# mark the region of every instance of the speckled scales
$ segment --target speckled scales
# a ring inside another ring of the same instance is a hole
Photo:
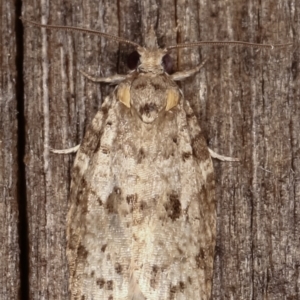
[[[130,74],[106,100],[87,131],[75,160],[71,187],[70,208],[68,215],[67,245],[67,254],[69,262],[71,299],[151,300],[162,299],[210,299],[215,239],[215,213],[213,168],[210,156],[197,121],[189,104],[183,97],[179,89],[167,74],[154,75],[144,74]],[[118,90],[125,84],[131,86],[131,107],[127,107],[118,100]],[[166,112],[164,96],[171,87],[179,96],[179,104]],[[153,107],[157,108],[154,122],[144,123],[140,114],[148,114]],[[142,93],[142,101],[138,99]]]

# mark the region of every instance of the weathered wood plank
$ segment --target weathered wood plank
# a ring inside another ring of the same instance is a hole
[[[15,12],[16,10],[15,1],[0,1],[0,101],[0,239],[1,243],[0,252],[0,299],[17,299],[20,291],[20,271],[19,266],[20,262],[19,235],[18,227],[19,215],[19,208],[18,201],[24,200],[23,195],[18,195],[19,174],[18,145],[18,135],[17,88],[16,84],[20,83],[18,79],[16,63],[17,57],[16,25]]]

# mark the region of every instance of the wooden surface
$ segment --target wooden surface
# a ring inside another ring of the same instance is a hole
[[[17,49],[15,13],[16,8],[14,1],[9,0],[0,2],[0,94],[0,240],[1,244],[0,249],[0,299],[17,299],[19,294],[21,273],[19,267],[20,259],[18,221],[20,204],[24,199],[22,194],[18,194],[20,190],[19,187],[23,184],[20,184],[18,152],[18,133],[17,88],[20,83],[17,71],[17,63],[16,58]]]
[[[180,83],[186,98],[190,100],[205,134],[209,147],[218,153],[240,158],[240,163],[214,161],[216,177],[218,220],[218,231],[213,292],[213,299],[298,299],[300,282],[299,268],[300,260],[299,224],[300,220],[300,121],[299,39],[300,25],[300,4],[298,0],[278,1],[274,0],[178,1],[134,1],[64,0],[40,1],[26,0],[22,4],[24,18],[50,24],[80,26],[120,36],[142,44],[145,31],[153,24],[161,47],[183,42],[202,40],[237,40],[262,43],[279,43],[292,41],[294,46],[284,50],[259,50],[242,47],[206,47],[172,51],[176,70],[192,69],[205,57],[210,59],[197,76]],[[19,284],[19,255],[17,226],[20,204],[27,200],[28,266],[29,293],[26,297],[26,275],[22,280],[22,299],[67,299],[67,283],[68,273],[65,252],[65,220],[68,204],[70,173],[74,155],[52,155],[50,148],[68,148],[80,143],[86,126],[92,119],[104,98],[114,87],[87,81],[77,70],[81,69],[91,74],[105,76],[117,73],[127,73],[126,56],[133,50],[131,46],[122,45],[87,34],[77,34],[26,27],[24,31],[24,113],[17,107],[26,122],[17,132],[16,76],[15,11],[11,1],[2,1],[1,6],[1,38],[0,42],[1,72],[0,92],[1,122],[0,132],[1,148],[0,160],[1,164],[0,235],[4,242],[0,252],[0,259],[4,262],[0,269],[0,295],[9,295],[8,299],[17,299]],[[23,160],[25,164],[26,181],[22,189],[17,187],[18,170]],[[21,242],[21,252],[27,250],[26,239]],[[19,157],[16,147],[18,140],[21,134]]]

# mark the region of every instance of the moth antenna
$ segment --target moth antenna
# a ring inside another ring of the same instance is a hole
[[[222,42],[216,41],[199,41],[201,42],[184,43],[171,46],[170,46],[165,49],[170,50],[178,48],[188,48],[200,46],[231,46],[229,45],[236,46],[242,46],[258,48],[272,48],[270,49],[277,48],[282,48],[293,45],[293,43],[272,44],[261,44],[248,42],[238,41],[226,41]]]
[[[123,43],[130,44],[136,47],[140,47],[140,45],[129,40],[108,34],[95,30],[86,29],[77,27],[69,26],[51,25],[47,25],[36,22],[22,18],[20,17],[23,23],[28,23],[32,25],[32,26],[44,28],[49,29],[63,30],[75,32],[80,32],[87,33],[104,37],[105,38],[113,40],[119,42]]]

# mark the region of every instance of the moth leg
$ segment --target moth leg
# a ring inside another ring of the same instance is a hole
[[[229,157],[221,155],[215,152],[209,148],[208,149],[210,154],[212,158],[214,158],[218,159],[222,161],[239,161],[239,159],[237,158]]]
[[[122,75],[118,74],[108,77],[94,77],[88,74],[81,70],[78,71],[84,76],[90,80],[94,82],[103,82],[108,83],[117,84],[124,80],[126,77],[126,75]]]
[[[209,59],[207,58],[200,64],[196,67],[192,69],[187,71],[183,71],[177,72],[171,75],[170,74],[171,79],[175,81],[179,81],[187,78],[192,76],[200,70],[207,61]]]
[[[78,150],[80,146],[80,144],[77,145],[71,148],[65,149],[51,149],[49,150],[53,153],[60,154],[67,154],[76,153]]]

